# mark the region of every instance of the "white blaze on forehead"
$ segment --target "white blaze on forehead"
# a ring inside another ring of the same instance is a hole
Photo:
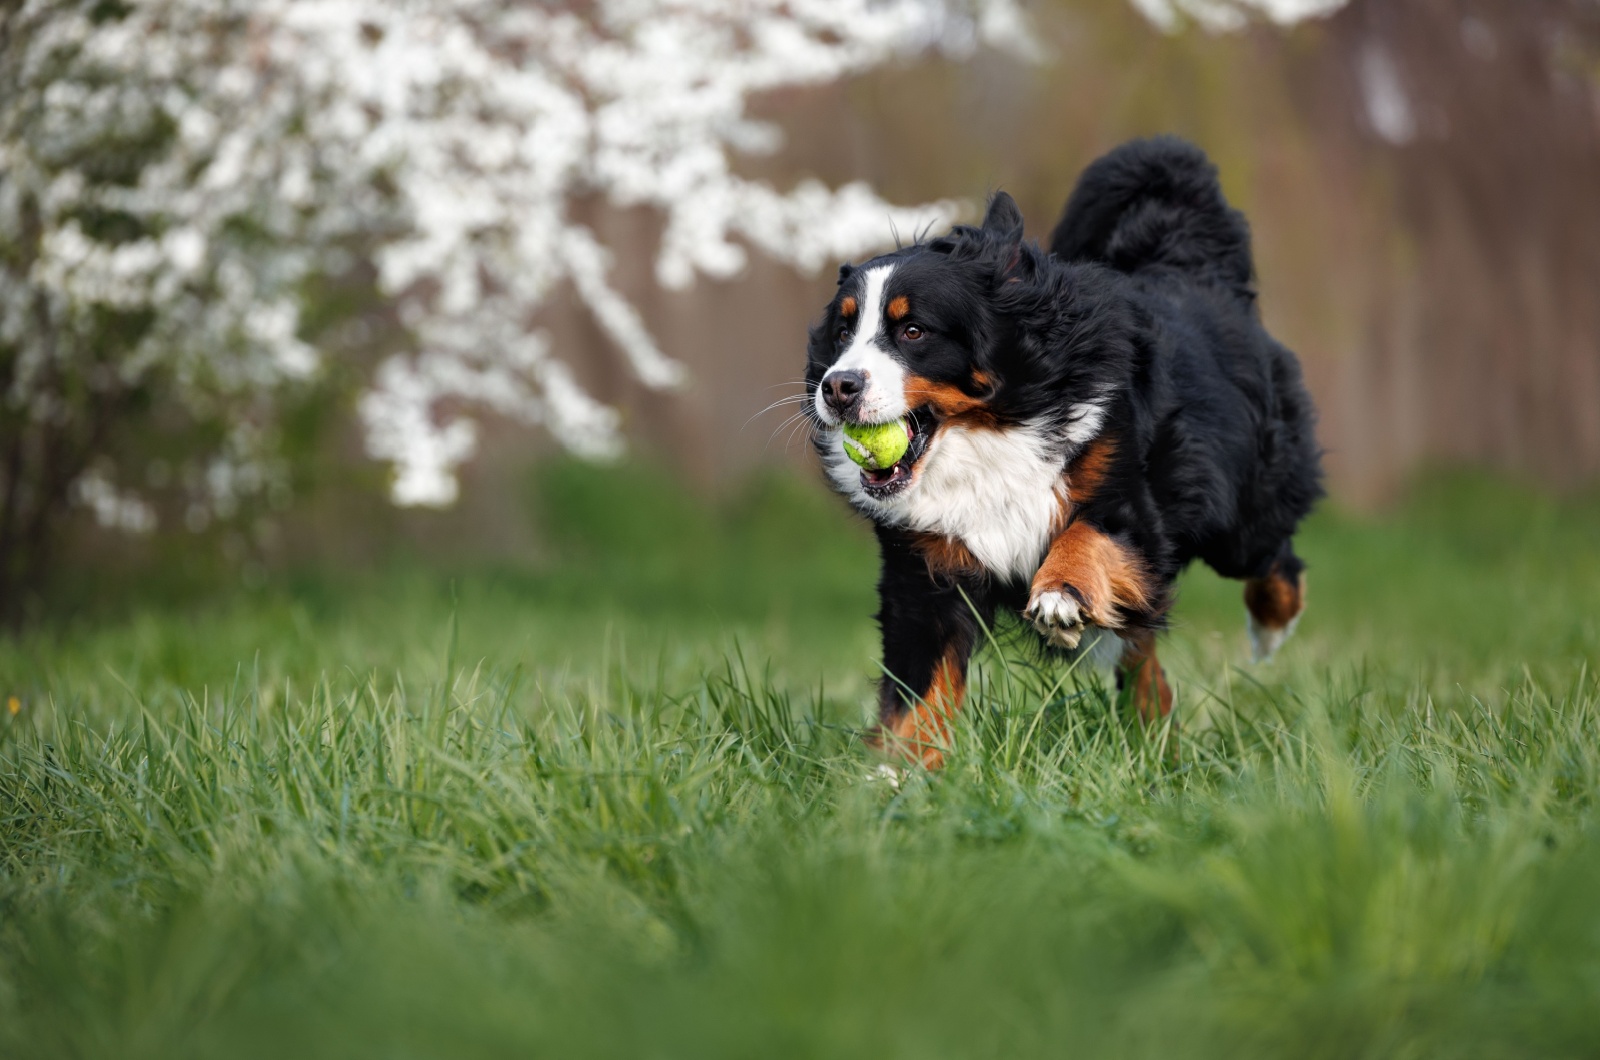
[[[904,396],[905,367],[881,347],[884,336],[885,287],[896,266],[882,265],[865,270],[856,327],[850,346],[824,376],[814,398],[818,414],[825,423],[834,424],[838,419],[822,400],[828,378],[836,373],[854,370],[864,373],[867,382],[857,411],[860,421],[879,423],[898,419],[908,412]]]

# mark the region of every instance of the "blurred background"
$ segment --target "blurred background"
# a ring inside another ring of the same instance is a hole
[[[1265,321],[1301,358],[1320,408],[1334,494],[1355,504],[1379,504],[1425,465],[1478,464],[1569,487],[1600,474],[1600,12],[1595,3],[1362,0],[1288,29],[1257,23],[1238,33],[1160,32],[1128,3],[1060,0],[1028,9],[1050,59],[1034,66],[991,51],[959,64],[933,62],[762,102],[788,133],[786,148],[761,169],[777,183],[812,174],[832,183],[865,177],[894,202],[961,196],[974,202],[1003,187],[1023,206],[1031,238],[1046,239],[1082,166],[1125,138],[1173,131],[1202,145],[1219,165],[1226,193],[1253,223]],[[667,348],[692,366],[695,384],[676,400],[645,402],[618,384],[603,343],[572,321],[570,345],[598,389],[631,409],[642,448],[666,455],[707,483],[763,460],[796,458],[753,423],[741,445],[729,444],[725,425],[762,407],[766,388],[795,379],[801,364],[800,337],[830,293],[830,275],[811,282],[757,265],[746,279],[660,300],[637,290]],[[616,244],[640,247],[628,260],[649,261],[649,219],[623,215],[601,221]]]
[[[1421,466],[1482,465],[1568,488],[1600,474],[1600,11],[1594,3],[1360,0],[1287,29],[1258,22],[1236,33],[1162,32],[1120,0],[1057,0],[1028,8],[1048,60],[1032,65],[990,50],[961,63],[931,62],[760,102],[787,132],[786,147],[758,170],[779,184],[812,174],[832,184],[865,177],[893,202],[958,197],[977,202],[1002,187],[1018,198],[1032,238],[1046,239],[1082,166],[1125,138],[1174,131],[1201,144],[1218,164],[1226,193],[1253,223],[1264,319],[1301,357],[1319,407],[1334,496],[1360,506],[1390,500]],[[645,285],[652,235],[648,217],[619,214],[600,221],[614,245],[639,248],[621,260],[645,263],[629,284],[670,352],[692,365],[694,384],[674,400],[646,400],[620,384],[603,341],[576,321],[563,321],[569,348],[597,390],[628,407],[640,444],[709,483],[763,461],[804,458],[756,421],[734,445],[725,429],[763,406],[767,389],[798,377],[803,331],[832,292],[830,274],[811,281],[757,263],[739,283],[707,284],[684,296],[652,297]]]
[[[747,96],[748,114],[781,132],[769,152],[730,153],[735,175],[785,190],[812,178],[833,189],[864,179],[888,203],[955,202],[969,219],[987,194],[1003,187],[1022,204],[1032,238],[1045,239],[1081,167],[1125,138],[1172,131],[1200,143],[1218,163],[1226,192],[1254,226],[1263,312],[1269,327],[1299,354],[1318,405],[1334,504],[1358,511],[1385,510],[1423,474],[1441,468],[1484,468],[1557,492],[1584,488],[1600,471],[1600,5],[1589,0],[1364,0],[1311,6],[1317,17],[1272,19],[1295,5],[1179,5],[1121,0],[1035,0],[1025,8],[1027,56],[1014,47],[927,48]],[[81,602],[113,578],[162,569],[167,580],[241,574],[249,581],[310,564],[354,568],[401,553],[447,562],[484,558],[534,561],[549,549],[551,516],[568,457],[545,429],[483,411],[455,504],[431,510],[393,507],[388,467],[369,458],[357,409],[374,364],[409,341],[406,321],[346,233],[352,264],[341,277],[302,287],[299,336],[322,355],[311,382],[275,412],[274,488],[219,513],[160,496],[197,442],[165,421],[159,386],[93,444],[139,461],[120,470],[122,485],[148,493],[148,519],[116,507],[117,494],[75,482],[32,554],[21,551],[23,513],[10,533],[10,611],[49,609],[51,599]],[[637,311],[661,353],[687,370],[676,388],[646,384],[577,282],[552,282],[534,321],[583,390],[618,411],[625,458],[715,504],[766,473],[812,479],[810,450],[770,403],[796,390],[807,327],[831,293],[833,260],[800,268],[757,251],[744,264],[676,291],[657,282],[664,210],[595,192],[566,206],[612,253],[611,284]],[[0,434],[12,455],[0,478],[15,495],[48,466],[14,401]],[[227,432],[201,424],[205,445]]]

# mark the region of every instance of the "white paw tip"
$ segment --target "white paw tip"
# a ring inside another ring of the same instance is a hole
[[[1051,643],[1064,648],[1075,648],[1081,640],[1084,624],[1084,619],[1077,601],[1071,594],[1052,590],[1037,594],[1030,602],[1025,615],[1040,633]]]
[[[1276,627],[1264,625],[1257,620],[1254,615],[1247,612],[1247,626],[1251,643],[1253,663],[1268,663],[1294,630],[1298,620],[1298,615],[1286,627]]]
[[[898,790],[902,782],[904,774],[900,769],[890,763],[882,763],[867,774],[865,779],[870,783],[880,783],[887,784],[892,790]]]

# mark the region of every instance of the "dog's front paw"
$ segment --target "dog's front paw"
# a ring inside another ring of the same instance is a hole
[[[1086,618],[1082,605],[1071,592],[1057,590],[1045,590],[1034,593],[1023,615],[1052,646],[1069,650],[1078,647],[1084,631]]]

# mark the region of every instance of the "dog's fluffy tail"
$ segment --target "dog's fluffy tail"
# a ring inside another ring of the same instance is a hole
[[[1253,300],[1253,265],[1248,226],[1242,214],[1228,205],[1221,192],[1215,167],[1200,148],[1172,135],[1127,142],[1095,161],[1084,171],[1051,238],[1051,250],[1064,261],[1096,261],[1129,274],[1155,266],[1175,269]]]

